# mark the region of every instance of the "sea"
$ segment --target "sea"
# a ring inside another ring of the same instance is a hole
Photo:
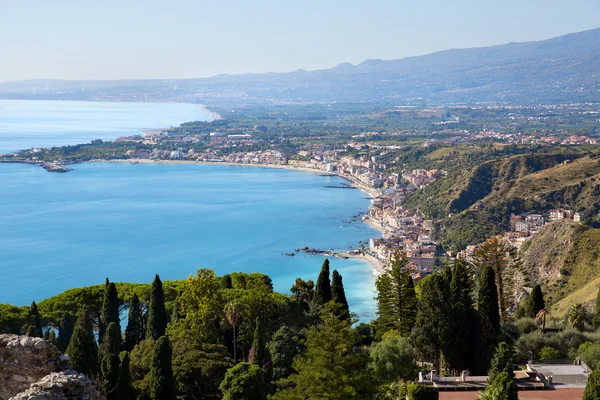
[[[108,277],[111,281],[151,282],[157,272],[163,280],[184,279],[201,268],[211,268],[219,275],[238,271],[266,273],[272,278],[275,290],[288,294],[296,278],[316,280],[324,257],[294,251],[302,247],[341,250],[356,248],[378,233],[355,217],[369,209],[370,197],[359,190],[332,188],[345,182],[341,178],[309,172],[246,166],[142,163],[138,164],[101,162],[73,165],[70,173],[50,173],[37,166],[21,164],[0,164],[0,270],[4,284],[0,296],[0,303],[23,305],[55,295],[67,289],[101,283]],[[107,139],[138,133],[143,128],[159,128],[193,120],[209,119],[196,105],[143,103],[102,103],[1,101],[0,118],[16,108],[20,117],[10,116],[8,124],[0,119],[0,147],[13,151],[19,148],[73,144],[98,138]],[[374,277],[370,266],[363,260],[330,258],[331,268],[341,273],[351,310],[364,322],[374,318]]]

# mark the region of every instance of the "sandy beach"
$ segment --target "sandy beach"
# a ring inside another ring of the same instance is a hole
[[[209,115],[212,121],[219,120],[223,118],[218,114],[218,113],[210,111],[205,105],[200,105],[198,109],[199,111]]]

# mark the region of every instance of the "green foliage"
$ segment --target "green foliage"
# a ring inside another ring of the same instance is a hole
[[[488,378],[489,382],[492,384],[500,373],[505,372],[509,374],[514,379],[514,369],[513,352],[510,346],[505,342],[501,342],[497,347],[491,362],[491,366],[489,371]]]
[[[136,400],[136,395],[132,383],[130,369],[130,360],[128,352],[124,352],[119,366],[117,383],[116,386],[116,395],[118,400]]]
[[[315,292],[315,299],[317,303],[322,306],[332,300],[332,294],[330,278],[330,271],[329,260],[326,258],[324,262],[323,262],[321,270],[317,280]]]
[[[254,364],[242,362],[231,368],[227,372],[220,386],[223,396],[223,400],[266,400],[269,390],[266,371]]]
[[[165,334],[168,321],[165,307],[162,283],[158,275],[156,275],[152,285],[152,289],[148,311],[148,316],[146,330],[146,338],[150,338],[157,340]]]
[[[300,278],[297,278],[294,285],[290,289],[292,299],[300,304],[304,312],[308,312],[311,304],[314,298],[315,293],[314,288],[314,282],[311,280],[305,281]]]
[[[374,376],[381,381],[390,383],[394,381],[410,381],[415,379],[418,375],[418,367],[416,363],[417,353],[410,343],[408,338],[387,334],[381,342],[377,342],[372,344],[370,352],[370,360],[369,367],[373,370]]]
[[[484,265],[481,270],[479,279],[478,300],[478,313],[489,322],[496,333],[500,332],[500,320],[498,293],[496,283],[495,273],[492,267],[488,265]]]
[[[343,284],[342,277],[337,270],[333,270],[332,275],[332,285],[331,283],[332,300],[336,303],[341,305],[340,310],[342,315],[346,317],[348,316],[349,308],[345,293]]]
[[[586,311],[581,303],[577,303],[572,305],[568,312],[567,316],[569,325],[573,328],[579,330],[577,331],[582,331],[583,329],[586,316]]]
[[[439,400],[439,389],[432,386],[427,386],[414,383],[409,383],[407,386],[407,400]]]
[[[512,376],[507,372],[504,371],[498,374],[494,381],[490,383],[484,392],[480,392],[480,400],[518,400],[518,388],[515,381],[514,376]]]
[[[554,348],[547,346],[545,346],[540,350],[539,357],[540,360],[553,360],[558,359],[562,356],[561,355],[560,351]]]
[[[69,356],[73,369],[81,373],[91,376],[95,375],[98,371],[98,350],[91,323],[88,311],[84,308],[78,313],[77,320],[69,345],[66,352]]]
[[[73,334],[74,326],[72,315],[66,312],[62,315],[58,331],[57,346],[60,351],[66,351],[70,341]]]
[[[31,305],[29,314],[30,316],[31,324],[34,328],[30,334],[28,332],[27,336],[42,337],[43,333],[43,329],[42,325],[41,318],[37,305],[34,300]]]
[[[119,378],[119,369],[120,361],[118,356],[114,354],[107,354],[102,358],[101,365],[101,374],[103,381],[107,400],[120,400],[116,389],[117,387],[117,382]]]
[[[337,317],[337,311],[334,303],[328,303],[321,314],[321,323],[310,327],[304,331],[306,338],[303,344],[306,348],[305,352],[294,360],[293,369],[297,372],[282,381],[289,386],[273,395],[273,400],[293,400],[297,399],[312,400],[327,398],[333,400],[355,400],[369,398],[373,390],[373,383],[366,368],[367,360],[365,355],[353,351],[354,345],[359,339],[356,332],[351,328],[352,321]]]
[[[150,400],[172,400],[176,399],[176,390],[173,373],[172,362],[172,350],[170,342],[167,336],[162,336],[157,340],[153,351],[149,382]]]
[[[103,357],[110,354],[117,356],[119,355],[121,346],[121,335],[118,326],[114,321],[109,324],[105,334],[104,340],[100,346],[100,355]]]
[[[377,294],[378,316],[377,324],[379,336],[392,329],[399,331],[404,336],[408,336],[415,324],[417,300],[413,281],[407,266],[408,261],[405,255],[398,248],[392,257],[390,266],[385,273],[379,276],[376,283]]]
[[[149,373],[151,368],[154,348],[156,342],[152,339],[145,339],[135,346],[133,350],[130,353],[130,368],[132,384],[136,392],[139,394],[140,398],[149,399],[150,395],[149,387],[150,375]]]
[[[129,303],[128,322],[125,332],[125,339],[124,346],[125,350],[130,351],[134,348],[134,346],[143,340],[145,336],[144,319],[142,308],[137,294],[134,294]]]
[[[577,356],[582,360],[589,366],[599,365],[600,361],[600,343],[595,343],[587,342],[580,345],[577,352]]]
[[[287,326],[283,326],[276,331],[267,346],[268,351],[271,359],[272,375],[273,382],[289,376],[292,372],[292,365],[294,358],[297,354],[297,338],[292,330]]]
[[[588,377],[588,380],[581,400],[600,400],[600,365],[596,365],[592,372]]]
[[[5,333],[22,334],[21,327],[29,323],[29,307],[19,307],[6,304],[0,304],[0,332]]]
[[[120,328],[119,305],[118,293],[115,284],[107,280],[108,284],[106,285],[103,298],[102,309],[100,319],[102,327],[108,327],[110,323],[114,323],[119,330],[118,334],[120,339]],[[100,331],[99,334],[99,340],[101,343],[104,339],[104,332]]]
[[[533,288],[528,301],[527,316],[531,318],[535,318],[541,310],[545,308],[545,303],[542,291],[540,285],[535,285]]]
[[[266,353],[265,352],[265,335],[263,323],[261,318],[257,316],[256,321],[253,343],[252,344],[252,360],[250,362],[262,367],[265,360]]]

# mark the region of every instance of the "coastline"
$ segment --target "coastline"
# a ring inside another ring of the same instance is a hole
[[[246,164],[226,162],[195,161],[183,160],[161,160],[139,159],[126,159],[118,160],[102,160],[88,161],[91,162],[132,163],[149,164],[180,164],[213,165],[221,165],[277,169],[281,169],[330,175],[339,177],[349,182],[352,187],[354,187],[373,198],[379,195],[378,191],[352,179],[333,172],[327,172],[312,168],[273,164]],[[384,263],[379,259],[369,254],[359,254],[348,251],[342,252],[332,252],[332,256],[343,258],[355,258],[363,260],[369,264],[374,275],[378,276],[384,273],[385,269]],[[387,233],[387,229],[368,218],[363,218],[361,221],[377,231],[382,235]]]
[[[223,118],[218,113],[211,111],[204,105],[199,105],[198,110],[208,115],[211,121],[221,120]]]

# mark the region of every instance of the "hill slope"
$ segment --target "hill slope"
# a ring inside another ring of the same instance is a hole
[[[445,104],[483,102],[525,104],[596,101],[600,94],[600,28],[541,41],[509,44],[479,48],[447,50],[422,56],[387,61],[369,60],[357,65],[345,63],[330,69],[314,71],[299,70],[291,73],[278,73],[235,75],[224,75],[203,79],[123,81],[70,81],[40,80],[0,84],[0,97],[37,98],[138,100],[146,98],[179,101],[205,101],[214,104],[235,103],[322,102],[385,102],[395,104]]]

